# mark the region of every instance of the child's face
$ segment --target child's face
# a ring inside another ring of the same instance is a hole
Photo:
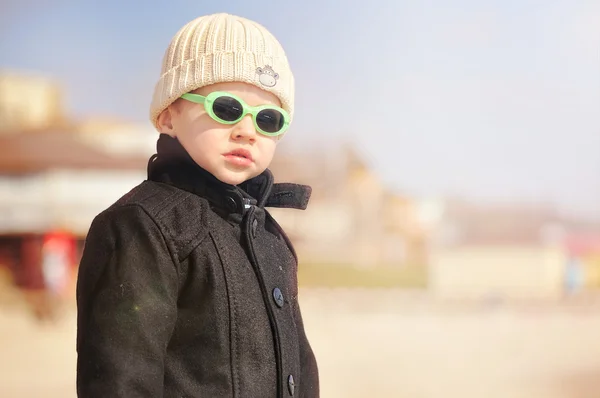
[[[203,105],[180,99],[159,117],[159,125],[163,132],[177,138],[196,163],[223,182],[228,184],[237,185],[262,173],[270,164],[274,155],[278,138],[264,135],[257,132],[251,115],[246,115],[240,122],[230,125],[220,123],[211,118],[207,113]],[[281,106],[280,102],[276,96],[257,87],[244,83],[233,82],[229,83],[220,83],[198,89],[192,93],[206,96],[214,91],[224,91],[238,96],[250,106],[255,106],[267,104]]]

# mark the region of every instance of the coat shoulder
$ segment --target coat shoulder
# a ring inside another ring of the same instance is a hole
[[[158,225],[166,239],[172,244],[180,261],[185,259],[189,254],[208,234],[208,213],[210,209],[207,201],[200,197],[189,192],[165,183],[145,180],[125,194],[104,211],[109,212],[125,207],[136,206],[140,208]]]

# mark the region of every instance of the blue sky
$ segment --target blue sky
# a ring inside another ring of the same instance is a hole
[[[482,200],[553,201],[569,212],[600,217],[600,2],[591,0],[421,1],[377,0],[350,5],[329,0],[261,3],[246,1],[210,2],[176,0],[141,6],[133,2],[56,0],[7,0],[0,15],[0,68],[22,69],[54,76],[65,85],[69,112],[74,116],[107,114],[145,123],[153,86],[159,72],[162,55],[172,36],[184,23],[202,14],[225,11],[257,20],[274,33],[285,47],[297,81],[296,118],[285,143],[288,147],[333,146],[351,140],[386,182],[400,191],[420,196],[458,194]]]

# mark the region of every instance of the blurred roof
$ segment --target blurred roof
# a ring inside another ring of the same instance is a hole
[[[51,169],[97,169],[126,170],[145,169],[149,157],[139,153],[131,153],[118,155],[93,146],[75,131],[67,129],[54,129],[40,131],[7,133],[0,134],[0,174],[18,174],[39,172]]]

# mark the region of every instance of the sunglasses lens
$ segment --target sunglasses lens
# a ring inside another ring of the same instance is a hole
[[[257,114],[256,118],[256,122],[260,129],[268,133],[274,133],[278,132],[283,128],[285,121],[283,114],[276,110],[272,109],[264,109]]]
[[[235,99],[231,97],[226,96],[222,96],[215,99],[213,103],[213,111],[216,116],[221,119],[228,122],[232,122],[238,120],[241,116],[243,112],[243,108],[241,104]]]

